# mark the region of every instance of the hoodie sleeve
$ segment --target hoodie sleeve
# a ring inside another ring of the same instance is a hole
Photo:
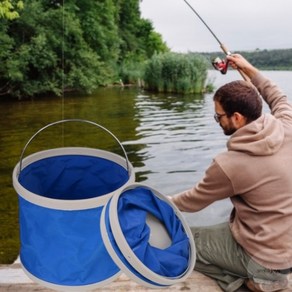
[[[287,97],[280,89],[277,85],[267,78],[260,73],[258,73],[251,81],[258,90],[261,95],[267,103],[269,105],[272,115],[279,119],[289,120],[292,124],[292,106],[288,101]]]
[[[216,161],[215,159],[207,170],[203,179],[194,187],[186,191],[176,195],[172,197],[173,203],[177,206],[180,211],[189,212],[195,212],[200,210],[206,207],[215,201],[223,199],[232,196],[234,192],[232,185],[230,181]]]

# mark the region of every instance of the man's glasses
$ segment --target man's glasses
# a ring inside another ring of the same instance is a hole
[[[218,123],[220,122],[221,117],[226,116],[224,115],[228,115],[226,113],[222,114],[215,113],[214,116],[215,121]]]

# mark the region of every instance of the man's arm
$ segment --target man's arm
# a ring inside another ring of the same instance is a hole
[[[229,179],[215,160],[212,163],[206,171],[204,178],[195,186],[188,190],[170,197],[173,202],[181,211],[188,212],[195,212],[200,210],[206,207],[212,203],[218,200],[224,199],[235,194],[231,183]]]
[[[287,97],[280,89],[277,85],[267,78],[262,75],[258,69],[248,62],[245,58],[238,54],[233,54],[227,56],[231,66],[235,69],[240,69],[244,74],[248,76],[253,84],[257,89],[263,98],[269,106],[272,114],[277,118],[287,120],[292,120],[292,106],[288,101]]]

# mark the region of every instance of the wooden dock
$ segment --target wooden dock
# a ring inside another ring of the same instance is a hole
[[[151,291],[155,292],[176,291],[189,291],[212,292],[222,291],[218,286],[215,281],[195,271],[194,271],[186,281],[168,287],[163,289],[152,289],[141,286],[129,279],[126,275],[122,274],[113,282],[106,286],[101,288],[97,288],[90,291],[99,291],[103,292],[120,291],[134,292]],[[23,272],[19,263],[14,263],[13,265],[7,266],[0,266],[0,292],[23,292],[21,291],[30,292],[50,292],[55,291],[32,282]]]

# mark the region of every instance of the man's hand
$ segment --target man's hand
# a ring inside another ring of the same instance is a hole
[[[229,63],[233,69],[239,70],[241,71],[247,76],[251,79],[260,71],[251,64],[242,56],[239,54],[230,54],[232,55],[227,55],[227,60],[228,58]]]

